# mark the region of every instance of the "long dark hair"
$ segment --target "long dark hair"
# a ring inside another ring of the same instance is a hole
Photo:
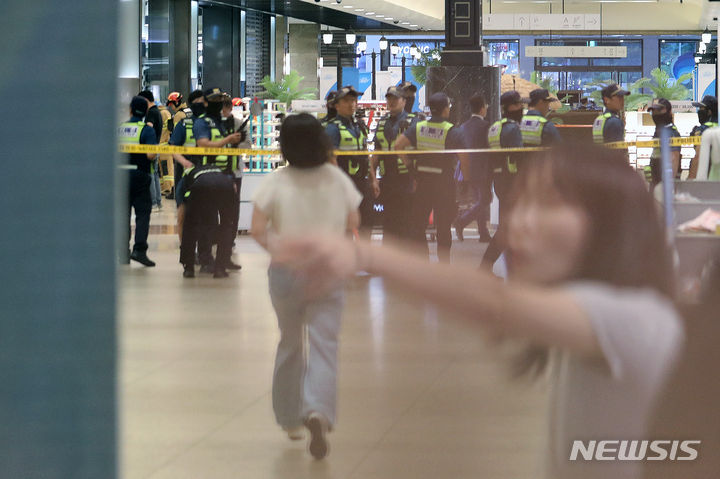
[[[299,168],[310,168],[324,164],[332,157],[332,144],[321,123],[314,117],[306,112],[286,117],[282,124],[279,141],[283,156],[291,166]]]
[[[528,161],[518,180],[515,195],[516,201],[529,197],[534,201],[547,202],[558,201],[579,207],[587,215],[589,227],[581,263],[570,280],[591,280],[626,288],[649,288],[670,299],[674,299],[676,286],[671,254],[658,206],[646,187],[645,180],[629,164],[625,155],[609,149],[585,144],[579,145],[562,145]],[[534,347],[516,363],[516,373],[541,372],[547,360],[547,349]],[[512,257],[507,260],[512,265]]]

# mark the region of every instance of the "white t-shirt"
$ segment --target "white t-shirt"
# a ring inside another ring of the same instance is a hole
[[[654,291],[647,289],[619,288],[592,282],[582,282],[570,285],[568,289],[589,316],[604,358],[592,360],[563,352],[555,357],[552,392],[550,400],[550,430],[547,478],[558,479],[580,478],[587,479],[627,479],[640,477],[643,461],[594,460],[586,462],[578,453],[576,461],[570,461],[573,441],[606,441],[671,439],[647,437],[648,421],[656,399],[679,357],[684,341],[684,331],[681,320],[672,303]]]
[[[357,210],[362,200],[362,196],[347,175],[334,165],[327,163],[320,166],[304,169],[290,166],[276,170],[267,176],[258,187],[253,196],[253,203],[268,217],[271,231],[277,235],[298,234],[313,232],[344,234],[347,228],[347,218],[350,213]]]

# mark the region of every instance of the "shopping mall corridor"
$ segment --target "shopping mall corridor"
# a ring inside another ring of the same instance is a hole
[[[244,269],[223,281],[208,275],[183,280],[173,226],[175,208],[168,200],[160,213],[153,212],[149,255],[158,265],[150,270],[136,264],[120,267],[120,356],[121,462],[123,479],[327,479],[535,478],[541,470],[546,411],[546,389],[543,385],[509,379],[507,363],[476,324],[439,313],[424,302],[387,289],[380,278],[358,277],[350,283],[340,345],[338,425],[329,437],[331,449],[327,460],[314,461],[306,451],[306,441],[290,442],[274,421],[270,397],[271,377],[278,332],[267,289],[266,270],[270,258],[247,236],[237,237],[235,257]],[[483,249],[473,237],[454,244],[453,261],[478,262]]]

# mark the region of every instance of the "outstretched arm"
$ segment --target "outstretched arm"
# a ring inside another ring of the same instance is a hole
[[[428,262],[400,249],[374,246],[363,242],[354,243],[343,238],[325,237],[286,239],[276,248],[271,248],[274,260],[309,273],[308,277],[318,279],[310,287],[320,289],[354,273],[360,269],[382,276],[408,291],[441,307],[452,310],[469,319],[481,321],[483,325],[497,333],[531,340],[535,344],[566,349],[585,356],[600,356],[600,349],[588,315],[576,302],[571,294],[559,288],[540,287],[516,282],[509,287],[490,274],[467,267]]]

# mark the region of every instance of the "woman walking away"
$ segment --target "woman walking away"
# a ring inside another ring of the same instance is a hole
[[[620,479],[637,478],[641,473],[641,461],[595,460],[599,453],[587,454],[594,444],[609,440],[628,445],[632,440],[647,439],[648,414],[682,347],[684,332],[673,302],[674,277],[663,228],[643,181],[624,159],[602,149],[561,146],[528,167],[520,179],[517,197],[508,221],[508,283],[498,281],[490,273],[456,265],[431,264],[397,249],[351,243],[339,237],[300,237],[277,244],[273,259],[299,272],[312,272],[314,281],[309,287],[316,294],[334,279],[345,278],[360,269],[379,275],[432,302],[480,323],[499,335],[526,340],[532,345],[519,363],[527,373],[538,373],[551,363],[552,393],[546,469],[546,478]],[[619,455],[633,455],[633,451],[620,451]]]
[[[268,274],[271,300],[277,315],[281,336],[277,351],[272,392],[273,406],[277,422],[293,440],[303,439],[303,424],[309,429],[311,436],[309,448],[313,457],[320,460],[328,454],[326,434],[335,422],[336,404],[337,346],[344,300],[342,282],[338,281],[311,298],[305,295],[308,277],[272,262]],[[332,152],[330,141],[319,121],[309,114],[287,116],[281,128],[280,143],[282,153],[289,166],[275,171],[264,180],[253,196],[254,208],[251,231],[256,241],[267,250],[280,238],[288,236],[305,236],[314,232],[340,237],[359,226],[359,207],[362,196],[343,172],[329,162]]]

